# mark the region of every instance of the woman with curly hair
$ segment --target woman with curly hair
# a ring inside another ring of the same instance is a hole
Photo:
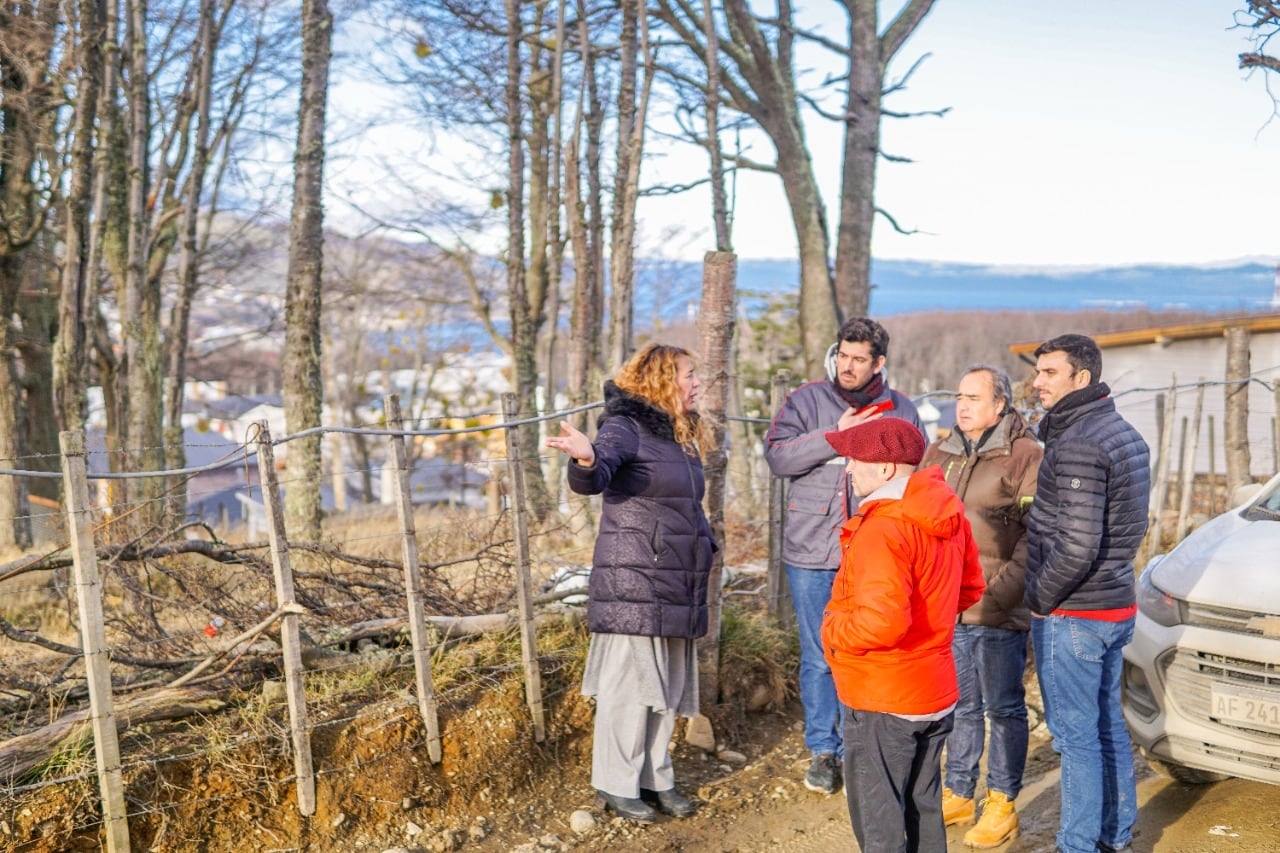
[[[592,776],[598,804],[627,819],[648,824],[656,818],[655,808],[678,818],[694,814],[694,804],[677,792],[669,749],[677,715],[692,716],[698,713],[698,684],[695,640],[708,629],[707,585],[715,544],[703,509],[704,477],[700,452],[712,448],[712,433],[696,412],[699,383],[690,352],[678,347],[651,343],[640,350],[604,387],[605,407],[594,443],[567,423],[546,444],[571,456],[567,480],[572,491],[586,495],[603,493],[603,507],[588,589],[588,621],[591,637],[581,692],[596,699]]]

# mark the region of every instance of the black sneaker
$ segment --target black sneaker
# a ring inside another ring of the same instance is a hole
[[[832,794],[836,792],[840,786],[842,779],[842,774],[839,761],[835,755],[830,753],[822,753],[813,755],[809,769],[804,779],[804,786],[811,791]]]

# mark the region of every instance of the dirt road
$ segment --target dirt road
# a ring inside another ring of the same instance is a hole
[[[687,821],[668,820],[643,828],[614,825],[594,836],[574,840],[576,850],[713,851],[724,853],[754,851],[785,851],[823,853],[857,850],[842,794],[828,797],[809,793],[799,782],[808,761],[799,732],[792,726],[776,742],[733,746],[752,756],[746,766],[727,772],[724,765],[680,749],[676,768],[682,778],[703,780],[695,792],[702,806],[698,815]],[[1140,813],[1134,853],[1273,853],[1280,850],[1280,787],[1236,780],[1205,786],[1186,786],[1152,772],[1141,758],[1136,759]],[[1033,735],[1025,787],[1017,802],[1023,826],[1020,837],[996,850],[1044,853],[1054,850],[1059,815],[1058,760],[1042,730]],[[952,827],[947,850],[957,853],[970,850],[962,842],[964,828]]]

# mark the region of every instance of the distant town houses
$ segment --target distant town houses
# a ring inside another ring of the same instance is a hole
[[[187,485],[187,517],[214,523],[248,523],[251,537],[264,529],[256,454],[250,452],[258,425],[265,422],[274,440],[288,435],[281,394],[240,395],[227,393],[225,381],[192,380],[186,384],[182,419],[186,468],[215,468],[195,474]],[[377,370],[353,379],[364,392],[356,414],[361,425],[382,425],[385,395],[399,393],[409,429],[457,429],[501,423],[500,398],[510,387],[505,373],[510,359],[499,353],[447,353],[438,364],[419,369]],[[497,430],[460,436],[412,438],[410,496],[414,504],[484,507],[490,457],[506,455],[502,434]],[[321,484],[322,505],[326,511],[350,506],[364,496],[372,503],[391,503],[395,493],[395,472],[387,464],[386,439],[376,436],[368,442],[371,460],[367,478],[351,459],[332,459],[334,453],[347,454],[348,441],[324,441],[325,471],[338,472]],[[105,443],[106,418],[99,388],[89,393],[88,451],[90,476],[112,470]],[[276,464],[287,467],[287,442],[275,447]],[[100,506],[107,506],[106,480],[97,480]],[[328,405],[321,416],[327,426],[339,423]]]

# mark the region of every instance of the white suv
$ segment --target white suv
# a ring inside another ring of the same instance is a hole
[[[1236,776],[1280,785],[1280,478],[1277,474],[1248,502],[1219,516],[1192,533],[1170,553],[1153,559],[1138,580],[1138,609],[1134,640],[1124,650],[1123,711],[1133,739],[1151,763],[1182,782],[1203,783]]]

